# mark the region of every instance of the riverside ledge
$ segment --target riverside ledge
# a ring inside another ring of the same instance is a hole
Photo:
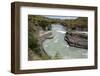
[[[65,39],[65,40],[69,45],[70,46],[79,48],[88,49],[88,34],[83,32],[66,32],[64,39]]]

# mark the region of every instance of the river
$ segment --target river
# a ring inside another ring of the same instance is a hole
[[[88,56],[88,50],[86,49],[78,48],[69,46],[67,43],[64,39],[64,37],[66,32],[63,26],[59,24],[53,24],[51,25],[52,27],[52,32],[54,37],[51,39],[46,39],[43,43],[43,47],[45,51],[52,59],[57,55],[60,55],[58,56],[62,59],[72,59],[87,58]]]

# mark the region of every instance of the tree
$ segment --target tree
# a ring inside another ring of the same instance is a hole
[[[45,20],[41,20],[39,23],[39,26],[41,26],[43,30],[46,30],[46,27],[50,24],[49,21]]]

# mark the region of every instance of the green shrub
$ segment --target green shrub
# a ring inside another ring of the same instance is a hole
[[[35,47],[36,49],[38,46],[37,42],[39,41],[37,39],[32,32],[29,32],[28,35],[28,47],[32,49],[33,51]]]

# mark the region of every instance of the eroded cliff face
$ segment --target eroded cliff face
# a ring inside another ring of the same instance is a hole
[[[67,40],[67,42],[70,46],[75,47],[86,49],[88,49],[88,35],[85,33],[80,32],[82,33],[80,33],[76,32],[78,33],[74,32],[66,32],[65,37],[64,38],[66,42]]]

